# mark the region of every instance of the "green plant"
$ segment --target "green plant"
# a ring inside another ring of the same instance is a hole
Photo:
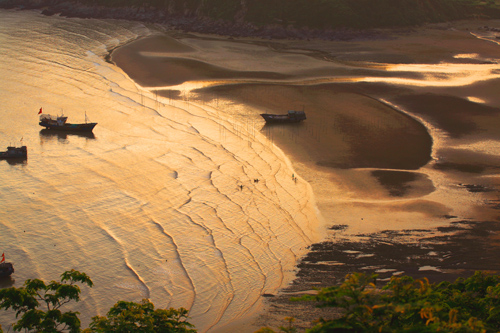
[[[344,311],[343,316],[337,319],[326,321],[321,319],[319,324],[306,331],[310,333],[327,332],[461,332],[498,332],[500,328],[500,276],[490,275],[477,271],[473,276],[466,279],[460,278],[453,283],[447,282],[432,284],[425,278],[416,280],[407,276],[392,277],[389,283],[382,288],[377,288],[374,282],[377,275],[368,275],[360,273],[349,274],[341,285],[322,289],[318,294],[301,297],[295,300],[310,300],[319,301],[322,307],[341,307]]]
[[[75,283],[81,283],[92,287],[93,283],[87,275],[74,270],[64,272],[61,276],[61,282],[52,281],[47,284],[43,281],[38,279],[27,279],[22,287],[18,288],[13,287],[5,289],[0,289],[0,309],[11,309],[16,311],[16,318],[20,319],[11,326],[16,331],[52,333],[59,332],[67,332],[74,333],[81,332],[81,323],[78,317],[79,313],[71,311],[61,312],[62,306],[72,301],[79,302],[81,289]],[[155,309],[153,303],[146,299],[139,303],[119,301],[110,309],[106,316],[99,316],[93,317],[89,328],[82,332],[119,332],[124,333],[131,332],[189,333],[194,333],[193,325],[186,321],[188,312],[185,308]],[[0,326],[0,333],[3,333],[1,325]]]
[[[16,318],[21,318],[13,325],[13,329],[17,331],[24,330],[27,332],[60,332],[64,331],[75,332],[80,332],[81,323],[78,317],[79,313],[70,311],[64,312],[60,310],[63,305],[71,301],[79,302],[80,287],[75,283],[81,283],[92,287],[93,283],[87,275],[74,270],[64,272],[61,276],[61,282],[52,281],[47,284],[41,280],[37,279],[30,279],[26,280],[23,287],[17,288],[13,287],[5,289],[0,289],[0,308],[5,310],[12,309],[16,312]]]
[[[153,303],[145,299],[140,303],[119,301],[110,309],[106,316],[97,316],[92,318],[92,321],[88,329],[84,330],[84,333],[112,332],[131,333],[141,332],[146,333],[186,333],[197,332],[193,329],[189,329],[194,326],[186,321],[188,312],[185,308],[176,309],[172,308],[168,309],[155,309]]]
[[[286,317],[285,319],[288,323],[289,324],[285,327],[286,326],[280,326],[280,330],[283,332],[288,333],[296,333],[297,331],[297,329],[292,325],[295,320],[295,318],[291,317]]]

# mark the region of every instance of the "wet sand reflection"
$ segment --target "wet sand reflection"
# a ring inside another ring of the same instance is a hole
[[[500,96],[496,93],[500,79],[500,67],[497,62],[498,45],[477,38],[464,31],[424,31],[421,35],[411,36],[402,41],[375,41],[346,43],[296,42],[257,43],[187,36],[176,39],[146,39],[118,50],[111,58],[133,79],[168,100],[181,99],[210,107],[239,124],[260,131],[289,156],[298,174],[312,186],[319,209],[330,228],[324,243],[314,245],[300,266],[299,278],[290,289],[296,290],[331,284],[352,270],[376,271],[386,277],[396,274],[432,275],[434,279],[449,279],[486,267],[500,271],[500,263],[491,255],[480,256],[475,246],[486,249],[490,243],[496,246],[495,236],[483,239],[476,235],[499,230],[494,221],[498,219],[497,194],[500,160],[497,156],[500,137]],[[265,125],[259,113],[284,113],[290,109],[307,111],[307,121],[292,125]],[[361,255],[347,255],[347,249],[355,249]],[[177,52],[178,43],[186,47]],[[462,254],[464,262],[456,262]]]

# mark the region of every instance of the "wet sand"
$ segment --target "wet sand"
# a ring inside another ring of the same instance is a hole
[[[379,273],[381,282],[393,275],[406,274],[418,277],[426,276],[432,281],[449,280],[470,275],[476,270],[500,271],[500,262],[494,254],[498,246],[498,187],[500,129],[500,98],[497,92],[500,80],[496,78],[499,47],[495,42],[481,39],[471,33],[485,33],[483,26],[500,26],[498,21],[469,21],[424,27],[405,34],[387,31],[384,39],[344,42],[308,41],[272,41],[172,34],[168,36],[155,36],[134,42],[113,52],[111,59],[139,84],[167,99],[182,99],[212,106],[239,124],[262,132],[291,159],[300,181],[308,181],[312,186],[318,207],[328,227],[324,242],[311,246],[310,253],[298,264],[297,279],[277,295],[266,295],[268,307],[251,328],[283,325],[283,317],[294,316],[298,327],[308,327],[311,318],[333,313],[319,313],[307,305],[297,314],[297,304],[288,303],[290,295],[340,282],[348,272],[362,271]],[[258,113],[283,113],[288,109],[304,109],[309,117],[305,122],[289,126],[265,124]],[[467,73],[477,70],[493,66],[491,77],[475,78]],[[402,68],[394,72],[391,65],[422,65],[422,71]],[[418,84],[406,84],[392,79],[419,80]],[[452,74],[446,70],[456,64],[462,69]],[[440,68],[436,74],[429,70],[434,64]],[[247,323],[235,323],[251,331]],[[458,82],[462,75],[470,81]],[[375,80],[359,79],[372,76]]]

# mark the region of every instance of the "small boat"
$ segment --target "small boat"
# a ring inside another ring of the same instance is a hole
[[[261,116],[265,119],[266,123],[291,123],[300,122],[306,119],[306,116],[304,111],[298,111],[290,110],[285,114],[261,114]]]
[[[5,261],[5,256],[3,252],[2,257],[2,258],[0,261],[0,277],[7,277],[11,275],[14,271],[13,264]]]
[[[27,148],[26,146],[18,147],[9,146],[8,148],[7,146],[7,151],[1,152],[0,153],[0,159],[23,159],[27,158]]]
[[[14,268],[12,263],[8,262],[2,262],[4,263],[0,263],[0,278],[3,277],[7,277],[14,273]]]
[[[67,123],[67,117],[63,116],[53,116],[49,114],[40,114],[40,120],[39,125],[45,127],[46,129],[53,130],[65,131],[74,132],[92,132],[93,128],[98,124],[96,123],[89,123],[87,122],[79,124],[75,124]]]

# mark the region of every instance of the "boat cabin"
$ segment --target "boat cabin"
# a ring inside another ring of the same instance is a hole
[[[62,116],[53,116],[49,114],[41,114],[40,117],[40,122],[46,123],[46,124],[62,126],[66,123],[68,117]]]

